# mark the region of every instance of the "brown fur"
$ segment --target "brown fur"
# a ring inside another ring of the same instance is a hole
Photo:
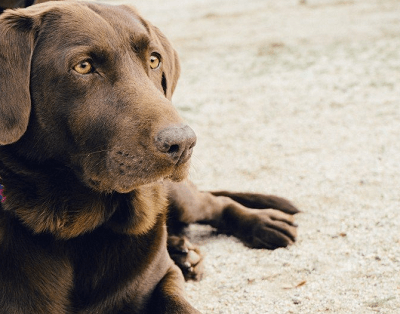
[[[127,6],[112,6],[80,2],[49,2],[22,9],[5,11],[0,17],[0,181],[4,188],[5,202],[0,204],[0,314],[145,313],[199,313],[185,300],[182,271],[186,279],[200,279],[202,271],[202,259],[200,251],[183,237],[183,227],[193,222],[208,223],[223,232],[235,234],[251,247],[276,248],[293,243],[296,233],[292,215],[298,211],[287,201],[273,196],[223,192],[208,193],[199,191],[189,182],[181,182],[187,175],[190,157],[195,141],[195,134],[184,123],[170,102],[180,71],[176,52],[160,31],[140,16],[134,8]],[[151,69],[149,61],[153,55],[162,60],[159,67]],[[90,64],[92,71],[82,74],[76,68]],[[167,249],[167,216],[170,236]]]

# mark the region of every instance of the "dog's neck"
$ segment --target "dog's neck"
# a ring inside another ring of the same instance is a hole
[[[86,186],[77,178],[72,170],[55,162],[36,164],[20,160],[8,152],[2,147],[0,151],[0,175],[7,200],[2,205],[3,210],[13,214],[26,226],[35,233],[50,233],[60,239],[68,239],[80,236],[102,226],[112,229],[114,232],[133,235],[140,235],[152,228],[160,214],[164,215],[167,202],[165,191],[161,183],[156,183],[125,194],[113,193],[101,193]]]

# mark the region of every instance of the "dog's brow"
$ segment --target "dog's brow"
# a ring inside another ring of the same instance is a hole
[[[130,43],[132,48],[135,52],[139,53],[145,50],[147,50],[150,44],[150,39],[148,35],[144,34],[132,34],[130,37]]]
[[[89,57],[93,59],[97,62],[104,62],[109,56],[109,52],[108,50],[101,47],[91,46],[79,46],[72,49],[65,53],[66,58],[70,64],[68,65],[71,66],[76,62],[81,61],[82,58],[86,58]]]

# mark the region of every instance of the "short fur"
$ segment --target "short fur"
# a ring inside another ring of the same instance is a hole
[[[182,236],[182,227],[193,222],[209,223],[223,232],[235,234],[251,247],[275,248],[292,244],[296,234],[292,216],[298,210],[285,200],[271,196],[222,192],[209,193],[199,192],[190,182],[184,181],[189,168],[189,160],[195,141],[194,133],[183,122],[170,101],[179,76],[179,64],[176,52],[159,30],[143,18],[131,6],[113,6],[79,2],[48,2],[23,9],[6,10],[0,17],[0,184],[4,185],[5,202],[0,203],[0,314],[145,313],[199,313],[184,298],[182,269],[186,278],[198,279],[201,275],[202,258],[200,252]],[[161,64],[153,69],[148,60],[155,55]],[[79,68],[91,67],[89,72],[81,74]],[[170,234],[167,247],[167,216]]]

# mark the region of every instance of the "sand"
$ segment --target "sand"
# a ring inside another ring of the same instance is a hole
[[[172,101],[199,136],[190,177],[200,188],[206,190],[225,189],[268,193],[286,197],[294,202],[303,212],[297,216],[298,240],[292,247],[272,251],[249,249],[233,237],[214,234],[212,227],[194,226],[189,229],[192,241],[199,244],[206,257],[205,277],[201,282],[189,282],[186,286],[189,300],[203,313],[400,313],[400,0],[310,0],[303,6],[300,1],[246,0],[131,0],[136,7],[168,36],[180,54],[183,73]]]

